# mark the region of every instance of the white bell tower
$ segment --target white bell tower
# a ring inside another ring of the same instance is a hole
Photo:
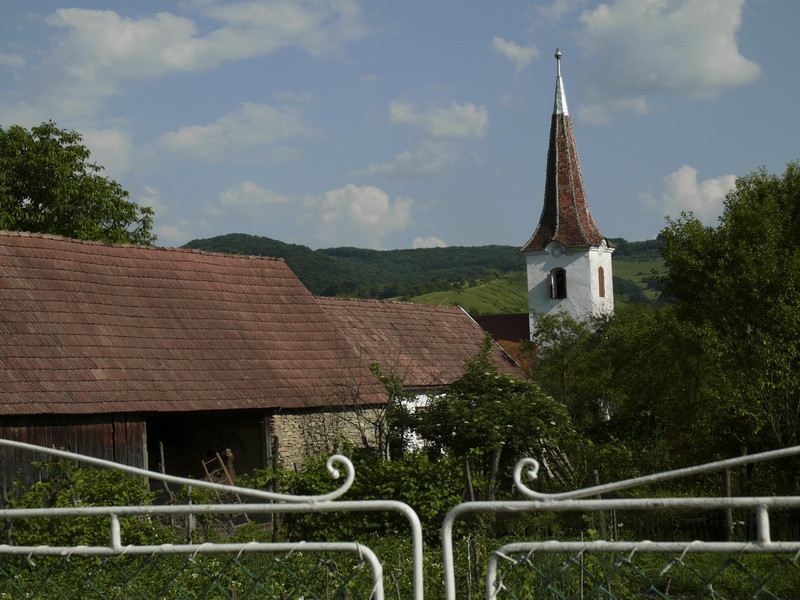
[[[526,255],[530,325],[532,332],[540,315],[562,311],[579,320],[587,320],[596,315],[614,313],[611,252],[615,249],[600,232],[590,214],[584,191],[579,161],[560,68],[561,53],[557,50],[555,55],[557,70],[554,110],[552,115],[547,162],[544,204],[537,230],[521,250]]]

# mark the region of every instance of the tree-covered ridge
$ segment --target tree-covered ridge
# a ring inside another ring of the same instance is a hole
[[[464,296],[474,289],[476,294],[485,296],[487,283],[492,280],[510,278],[519,288],[520,303],[504,301],[509,306],[519,304],[523,313],[527,304],[524,282],[525,259],[518,247],[500,245],[393,250],[374,250],[344,247],[313,250],[303,245],[289,244],[265,237],[236,233],[209,238],[192,240],[185,247],[217,252],[257,255],[283,258],[305,286],[314,294],[334,296],[338,294],[370,298],[398,298],[414,299],[436,293],[443,293],[448,299],[458,297],[445,303],[457,303],[466,306],[471,302]],[[627,242],[623,240],[614,240],[618,250],[623,247],[627,261],[649,258],[655,242]],[[486,307],[486,298],[477,302],[481,307],[478,312],[503,312],[511,309],[493,310]],[[635,291],[631,287],[623,301]],[[508,283],[501,286],[508,295]]]

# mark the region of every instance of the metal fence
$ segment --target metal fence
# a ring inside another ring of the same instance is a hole
[[[531,489],[523,482],[523,473],[535,480],[539,465],[534,459],[524,459],[515,466],[514,479],[518,492],[532,500],[512,502],[470,502],[454,507],[447,515],[442,530],[447,600],[456,599],[456,582],[453,576],[453,527],[455,522],[472,514],[575,513],[585,522],[602,525],[589,529],[599,539],[555,540],[507,543],[494,550],[487,566],[485,592],[487,600],[511,598],[571,599],[596,598],[711,598],[715,599],[800,598],[800,540],[774,541],[769,512],[778,509],[800,509],[800,497],[698,498],[628,498],[602,499],[601,495],[629,488],[736,467],[743,464],[790,457],[800,453],[800,446],[765,453],[733,459],[557,494],[542,494]],[[629,513],[658,513],[667,511],[688,513],[702,511],[734,511],[753,515],[755,537],[744,542],[695,540],[677,541],[638,540],[617,540],[617,530]],[[614,530],[600,540],[596,531],[610,527]]]
[[[0,446],[24,449],[100,467],[109,468],[169,484],[187,486],[260,499],[261,503],[160,505],[13,509],[0,509],[0,518],[12,522],[22,520],[63,520],[63,527],[69,527],[69,519],[102,519],[106,522],[108,545],[97,546],[0,545],[0,599],[67,598],[211,598],[216,599],[273,598],[277,600],[316,598],[321,600],[358,598],[384,600],[384,580],[381,562],[369,547],[355,542],[306,541],[293,543],[267,542],[216,542],[148,545],[122,544],[121,520],[130,517],[141,518],[249,514],[390,512],[402,515],[408,520],[413,580],[411,593],[415,600],[422,600],[422,529],[416,513],[404,503],[393,501],[338,501],[351,486],[356,472],[349,458],[334,454],[326,463],[331,476],[338,480],[342,466],[346,469],[346,480],[333,492],[316,496],[294,496],[172,476],[71,453],[8,440],[0,440]]]
[[[104,530],[105,543],[81,546],[61,546],[0,544],[0,600],[44,598],[129,599],[171,598],[364,600],[389,598],[421,600],[425,597],[506,599],[663,598],[763,599],[800,598],[800,544],[773,515],[800,509],[799,497],[667,498],[605,498],[601,495],[651,483],[800,454],[800,446],[555,495],[539,494],[524,482],[536,476],[537,462],[522,460],[514,471],[515,487],[525,500],[506,502],[467,502],[452,508],[443,522],[441,555],[424,546],[419,517],[405,504],[394,501],[341,501],[356,476],[352,463],[344,456],[332,456],[326,465],[332,477],[339,478],[339,469],[346,469],[345,481],[333,493],[317,496],[293,496],[174,477],[51,449],[0,439],[0,446],[12,446],[177,485],[188,485],[256,499],[254,503],[74,507],[0,510],[4,522],[47,527],[70,527],[71,522],[94,523]],[[389,558],[365,544],[352,541],[309,540],[302,542],[206,540],[201,543],[137,543],[122,539],[124,526],[131,519],[163,519],[168,522],[246,514],[253,520],[275,514],[346,514],[376,512],[401,514],[408,525],[406,550],[410,574],[407,587],[383,569]],[[701,539],[641,540],[624,534],[625,524],[638,517],[662,513],[683,516],[713,513],[738,515],[753,523],[751,540],[738,542]],[[477,554],[467,535],[455,535],[456,528],[480,518],[502,518],[509,516],[568,515],[582,526],[576,539],[503,540]]]

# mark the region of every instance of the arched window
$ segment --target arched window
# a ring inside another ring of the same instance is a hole
[[[600,297],[605,297],[605,289],[604,270],[601,265],[598,269],[599,296]]]
[[[566,278],[566,271],[562,268],[555,268],[549,272],[547,277],[548,297],[552,299],[562,299],[567,297]]]

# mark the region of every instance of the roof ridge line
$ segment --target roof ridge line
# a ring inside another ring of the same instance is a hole
[[[466,311],[461,305],[444,305],[429,303],[420,303],[409,301],[385,299],[351,297],[314,295],[315,298],[326,300],[347,301],[357,301],[367,303],[399,304],[422,307],[433,307],[447,309],[460,309]]]
[[[209,251],[201,249],[124,243],[107,242],[96,240],[84,240],[46,233],[6,230],[0,230],[0,237],[21,237],[47,239],[80,245],[125,248],[129,248],[170,252],[199,254],[204,255],[230,257],[248,259],[257,259],[281,262],[285,262],[285,258],[259,255]]]

